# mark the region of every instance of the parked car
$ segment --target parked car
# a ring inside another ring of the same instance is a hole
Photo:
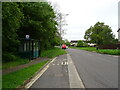
[[[62,49],[66,49],[67,48],[66,44],[62,44]]]

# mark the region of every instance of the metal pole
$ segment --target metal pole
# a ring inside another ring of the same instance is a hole
[[[61,33],[61,23],[62,17],[60,12],[60,49],[62,45],[61,46],[62,41],[61,38],[62,40]]]
[[[60,49],[62,45],[62,13],[59,13],[60,19]],[[70,14],[65,14],[65,16],[69,15]]]
[[[32,61],[34,57],[34,40],[32,40]]]

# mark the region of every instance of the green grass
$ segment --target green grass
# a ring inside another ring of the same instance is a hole
[[[98,53],[108,54],[113,55],[120,55],[120,50],[112,49],[102,49],[96,50],[96,48],[94,47],[70,47],[72,48],[84,50],[90,51],[94,51]]]
[[[106,49],[101,49],[95,52],[106,54],[115,55],[120,55],[120,50],[116,50]]]
[[[10,73],[5,75],[3,75],[3,79],[2,83],[3,85],[3,89],[8,88],[17,88],[17,87],[22,85],[24,81],[29,79],[30,78],[44,65],[49,61],[43,61],[43,62],[33,65],[23,69],[19,70],[15,72]]]
[[[74,48],[83,50],[92,51],[97,51],[95,47],[71,47],[69,48]]]
[[[54,48],[52,49],[43,51],[41,54],[41,57],[46,57],[51,58],[55,57],[59,55],[62,55],[68,53],[64,50],[59,48]]]
[[[46,57],[51,58],[55,57],[59,55],[66,54],[67,52],[66,51],[59,48],[54,48],[49,50],[45,50],[41,53],[41,57]],[[29,63],[29,60],[25,59],[22,59],[18,57],[17,56],[15,61],[6,62],[2,63],[2,67],[0,67],[0,69],[3,68],[1,69],[6,69],[14,67],[20,65]]]
[[[20,59],[18,60],[9,62],[3,63],[2,64],[2,69],[5,69],[13,67],[24,64],[29,63],[29,60],[25,59]]]

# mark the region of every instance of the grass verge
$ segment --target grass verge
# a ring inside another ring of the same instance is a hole
[[[17,87],[22,85],[24,81],[29,79],[30,78],[41,68],[43,67],[41,66],[43,66],[49,61],[44,61],[42,62],[41,62],[37,64],[33,65],[23,69],[19,70],[18,71],[3,75],[3,80],[2,78],[3,81],[2,82],[3,86],[2,87],[3,89],[10,88],[17,88]]]
[[[45,50],[41,53],[41,57],[44,57],[53,58],[59,55],[62,55],[68,53],[64,50],[59,48],[54,48],[49,50]]]
[[[2,64],[2,69],[12,68],[13,67],[24,64],[29,63],[29,60],[27,59],[20,59],[18,60],[9,62],[3,63]]]
[[[15,61],[6,62],[2,63],[2,67],[0,67],[0,69],[3,68],[1,69],[6,69],[14,67],[20,65],[29,63],[29,60],[25,59],[22,59],[18,57],[15,57]],[[54,48],[49,50],[45,50],[41,53],[41,57],[44,57],[53,58],[59,55],[66,54],[67,52],[66,51],[59,48]]]
[[[106,54],[115,55],[120,55],[120,50],[112,49],[102,49],[96,50],[96,48],[94,47],[69,47],[72,48],[84,50],[90,51],[94,51],[98,53]]]

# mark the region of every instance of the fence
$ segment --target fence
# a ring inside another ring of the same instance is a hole
[[[99,47],[97,48],[102,49],[120,49],[120,44],[109,44],[107,45],[99,45]]]

